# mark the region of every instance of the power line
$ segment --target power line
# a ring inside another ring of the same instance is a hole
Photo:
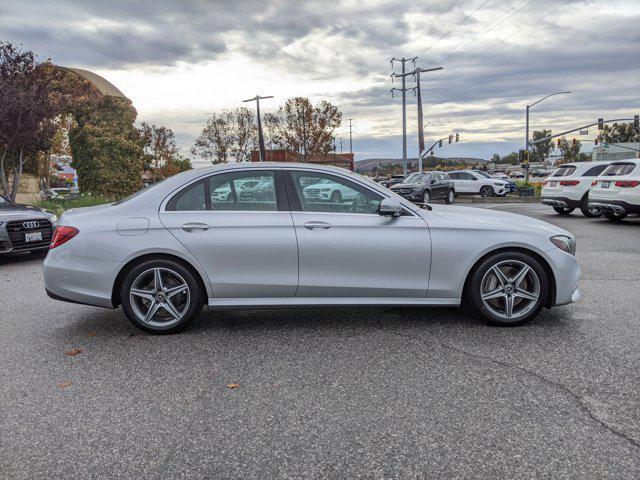
[[[452,9],[453,6],[458,3],[458,0],[455,0],[450,4],[448,8],[435,18],[424,30],[428,30],[441,18]]]
[[[495,43],[463,62],[454,66],[453,68],[457,68],[462,66],[468,63],[481,55],[519,34],[525,31],[531,27],[535,24],[544,19],[558,10],[564,7],[574,0],[567,0],[566,2],[559,6],[549,11],[545,14],[528,24],[524,27],[510,35]]]
[[[488,3],[492,0],[484,0],[472,13],[468,15],[464,15],[461,21],[457,23],[457,24],[444,34],[436,41],[426,48],[419,53],[418,56],[422,55],[428,51],[436,45],[442,40],[455,30],[463,23],[473,16],[477,12]]]
[[[498,20],[488,25],[486,30],[479,32],[473,38],[466,42],[461,43],[461,44],[445,56],[438,59],[436,63],[441,63],[462,48],[475,42],[502,24],[507,20],[523,10],[533,3],[536,0],[523,0],[515,5],[501,16]]]

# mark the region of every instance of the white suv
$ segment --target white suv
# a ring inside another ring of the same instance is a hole
[[[478,194],[483,197],[502,196],[506,195],[510,190],[508,182],[496,179],[483,172],[468,170],[461,170],[457,171],[447,172],[454,183],[455,195],[474,195]]]
[[[579,208],[584,216],[591,218],[601,216],[603,212],[597,207],[589,207],[587,203],[589,193],[593,180],[601,174],[606,169],[610,162],[579,162],[560,165],[543,183],[541,194],[541,203],[552,207],[558,214],[569,215],[574,209]]]
[[[593,183],[588,198],[589,207],[600,208],[603,212],[605,217],[612,220],[619,220],[630,214],[640,214],[640,159],[629,159],[612,162]]]

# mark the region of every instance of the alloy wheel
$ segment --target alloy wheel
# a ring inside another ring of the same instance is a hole
[[[139,320],[150,326],[166,327],[176,324],[187,314],[191,300],[191,294],[188,284],[182,276],[169,268],[156,267],[146,270],[136,277],[130,289],[130,300],[133,311]]]
[[[430,193],[427,191],[425,191],[423,197],[423,203],[429,203],[430,201]]]
[[[485,273],[480,284],[480,296],[485,308],[498,317],[503,319],[514,320],[525,316],[536,307],[541,293],[540,280],[534,269],[525,263],[517,260],[507,260],[496,263]]]

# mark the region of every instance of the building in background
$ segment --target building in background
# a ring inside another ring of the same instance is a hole
[[[335,166],[354,171],[354,153],[343,153],[341,154],[329,153],[327,154],[308,154],[306,163]],[[265,150],[265,160],[270,162],[301,163],[305,163],[304,156],[288,150],[280,149],[276,150]],[[251,162],[259,162],[259,154],[258,150],[251,151]]]

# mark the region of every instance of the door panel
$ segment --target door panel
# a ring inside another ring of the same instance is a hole
[[[382,196],[350,180],[339,176],[305,171],[285,171],[286,182],[298,244],[299,258],[299,284],[296,297],[426,297],[430,257],[430,235],[424,219],[409,214],[395,218],[376,214]],[[331,199],[330,195],[335,189],[344,192],[341,200]]]
[[[201,211],[199,203],[192,200],[195,195],[185,194],[183,199],[179,198],[180,193],[175,196],[174,209],[182,203],[190,209],[159,212],[163,224],[198,260],[207,272],[214,296],[224,298],[267,297],[290,297],[294,295],[298,282],[298,257],[296,237],[290,213],[282,210],[280,191],[277,196],[274,187],[283,188],[280,181],[274,183],[275,175],[273,171],[259,172],[253,171],[215,174],[205,181],[206,205]],[[172,205],[173,199],[168,203],[167,208]]]

